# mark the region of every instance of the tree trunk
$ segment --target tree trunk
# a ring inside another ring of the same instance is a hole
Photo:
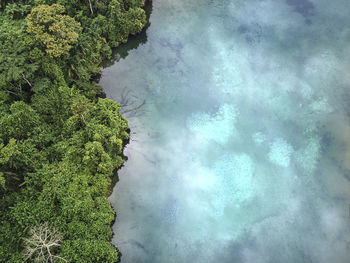
[[[94,14],[92,6],[91,0],[89,0],[89,4],[90,8],[92,14]]]

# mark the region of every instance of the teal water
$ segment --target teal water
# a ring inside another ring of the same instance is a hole
[[[131,125],[131,141],[124,153],[130,158],[119,172],[119,179],[110,200],[117,213],[113,242],[122,251],[122,263],[312,263],[349,263],[350,254],[350,0],[220,0],[154,0],[150,24],[139,45],[133,43],[127,55],[116,55],[118,62],[105,69],[100,83],[107,95],[123,104],[123,110]]]

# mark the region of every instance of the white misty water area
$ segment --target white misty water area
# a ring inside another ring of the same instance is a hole
[[[131,140],[125,151],[129,159],[119,173],[119,179],[110,200],[117,213],[113,242],[122,252],[122,263],[350,263],[350,1],[344,0],[154,0],[146,41],[128,51],[128,55],[104,70],[100,83],[108,97],[127,105],[122,108],[131,126]]]

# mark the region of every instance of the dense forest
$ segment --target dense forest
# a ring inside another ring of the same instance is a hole
[[[120,113],[120,105],[103,97],[100,86],[96,82],[99,76],[101,62],[111,57],[113,48],[127,41],[129,36],[139,33],[146,24],[143,0],[0,0],[0,198],[0,262],[116,262],[120,259],[118,251],[110,242],[113,233],[110,227],[116,215],[106,198],[110,193],[113,172],[125,162],[122,151],[129,138],[128,123]]]

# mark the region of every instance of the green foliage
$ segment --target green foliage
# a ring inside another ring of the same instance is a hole
[[[68,52],[77,41],[80,33],[82,29],[81,28],[80,23],[76,22],[73,18],[67,15],[62,15],[66,12],[64,6],[57,4],[50,5],[40,5],[32,9],[31,13],[27,17],[26,21],[28,26],[27,31],[34,34],[36,39],[45,45],[47,53],[51,56],[58,57]]]
[[[23,262],[26,257],[24,249],[24,241],[30,230],[47,223],[62,234],[63,240],[60,247],[55,248],[55,253],[70,262],[92,262],[97,263],[118,262],[119,258],[118,250],[109,242],[113,234],[110,226],[115,217],[115,213],[106,198],[109,192],[113,171],[121,166],[125,159],[122,154],[123,149],[129,138],[129,130],[127,122],[120,112],[120,105],[108,99],[101,98],[101,87],[94,81],[100,73],[100,65],[103,59],[110,57],[112,48],[126,41],[129,35],[139,33],[145,24],[145,13],[140,7],[144,5],[144,0],[128,0],[94,1],[76,0],[28,0],[29,1],[0,1],[0,44],[2,48],[0,52],[0,230],[0,262]]]
[[[26,92],[30,88],[31,82],[35,74],[39,67],[38,63],[32,60],[30,53],[33,46],[32,46],[30,37],[25,30],[25,22],[22,20],[18,21],[10,20],[0,16],[1,29],[0,32],[0,44],[1,48],[0,57],[0,89],[12,95],[17,99],[21,98],[25,98]]]
[[[82,263],[89,263],[102,262],[109,263],[118,262],[119,258],[118,253],[111,245],[109,241],[76,239],[65,243],[62,249],[63,252],[71,262]]]
[[[97,17],[100,21],[98,24],[98,28],[103,28],[103,34],[107,39],[112,46],[116,46],[127,41],[128,35],[140,32],[146,23],[146,16],[144,10],[140,8],[131,8],[125,11],[125,6],[121,4],[118,0],[111,0],[110,2],[107,16],[105,18]],[[106,21],[107,21],[105,28],[101,25],[101,21]],[[113,33],[117,31],[117,34]]]
[[[125,5],[128,8],[126,9],[130,8],[143,7],[144,5],[144,1],[142,0],[125,0],[123,1]]]
[[[3,172],[0,172],[0,184],[4,189],[6,181],[4,176]]]
[[[40,119],[37,113],[27,104],[22,101],[18,101],[11,104],[9,114],[5,115],[4,118],[0,119],[0,130],[3,137],[2,138],[6,141],[11,138],[22,139],[29,137],[34,128],[34,127],[38,125]]]
[[[27,4],[17,3],[10,3],[6,5],[5,13],[12,19],[18,19],[22,18],[30,12],[31,8],[31,6]]]

